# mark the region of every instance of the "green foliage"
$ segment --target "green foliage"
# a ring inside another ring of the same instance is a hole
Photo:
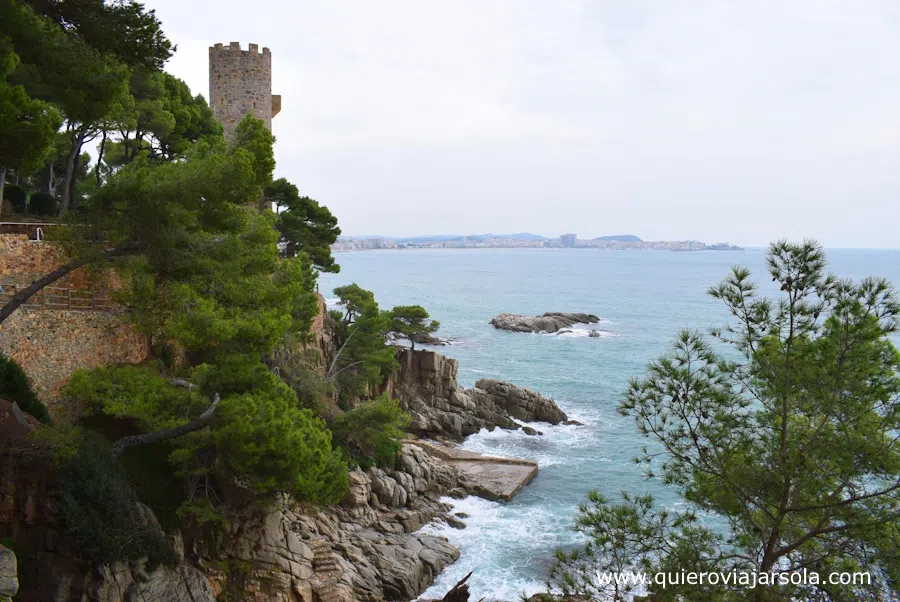
[[[132,96],[129,83],[136,78],[160,79],[159,70],[172,51],[172,46],[164,36],[152,11],[146,12],[141,4],[133,1],[108,3],[98,0],[23,3],[15,0],[3,0],[0,5],[0,42],[6,40],[21,60],[10,77],[11,83],[21,85],[30,98],[52,104],[65,118],[65,159],[61,170],[64,174],[60,189],[50,186],[47,191],[60,196],[62,214],[77,206],[79,185],[82,189],[87,185],[76,181],[83,144],[102,132],[100,151],[102,158],[109,129],[127,132],[135,125],[134,115],[158,114],[153,100],[142,105],[141,88]],[[52,126],[41,130],[50,138],[61,125],[58,116]],[[99,183],[101,164],[98,160],[95,183]],[[42,148],[47,148],[52,140],[48,139]]]
[[[377,399],[365,402],[356,408],[341,415],[331,425],[335,445],[343,448],[350,458],[365,469],[374,464],[384,467],[393,467],[396,455],[400,448],[400,442],[405,436],[404,429],[409,426],[410,418],[402,410],[396,401],[383,394]]]
[[[3,199],[8,200],[12,205],[15,212],[23,215],[26,211],[28,194],[26,189],[20,186],[11,184],[6,184],[3,188]]]
[[[214,364],[200,365],[190,376],[199,386],[192,390],[175,386],[146,368],[131,366],[77,372],[66,387],[66,396],[83,403],[88,410],[98,411],[116,418],[133,420],[142,430],[153,431],[183,425],[207,409],[213,392],[222,396],[211,427],[174,440],[170,458],[181,476],[238,480],[258,494],[265,496],[284,491],[299,499],[332,502],[339,501],[346,489],[346,465],[331,448],[331,436],[322,421],[299,407],[295,393],[257,360],[242,356],[223,356]]]
[[[100,53],[110,55],[122,62],[133,67],[160,69],[171,56],[174,48],[160,29],[160,23],[153,10],[146,11],[141,3],[131,0],[119,2],[107,2],[100,0],[25,0],[27,4],[44,17],[61,26],[67,33],[83,42]]]
[[[329,421],[330,415],[329,397],[334,393],[333,388],[320,372],[322,358],[319,350],[310,346],[308,338],[291,332],[271,354],[269,362],[275,372],[296,392],[300,406],[308,409]]]
[[[331,253],[330,245],[336,241],[341,232],[336,219],[328,209],[309,197],[300,197],[297,187],[282,177],[267,186],[264,193],[267,200],[275,205],[278,218],[277,227],[281,235],[279,243],[287,257],[294,257],[300,252],[308,254],[315,266],[320,271],[338,273],[340,268]]]
[[[218,548],[231,525],[230,521],[220,508],[213,506],[209,500],[201,497],[197,497],[183,504],[177,511],[178,517],[188,525],[199,529],[203,534],[204,543],[214,550]]]
[[[330,453],[331,437],[322,420],[316,417],[308,410],[298,409],[293,391],[284,385],[282,395],[276,397],[259,393],[248,393],[223,399],[213,436],[223,463],[229,473],[252,480],[251,484],[255,492],[263,495],[286,490],[297,499],[337,503],[347,490],[347,467],[338,454]]]
[[[66,397],[81,404],[87,415],[101,413],[114,418],[132,420],[142,430],[149,431],[175,427],[188,421],[208,407],[209,401],[198,392],[173,385],[147,367],[124,365],[116,367],[103,367],[90,370],[80,370],[74,373],[63,390]]]
[[[28,203],[28,213],[32,215],[48,217],[57,215],[59,210],[59,201],[51,194],[44,192],[36,192],[31,194]]]
[[[174,450],[172,443],[168,441],[130,447],[119,458],[129,482],[140,501],[150,507],[164,530],[170,532],[183,526],[180,512],[186,503],[186,488],[174,476],[169,457]],[[116,427],[121,428],[122,422],[108,419]]]
[[[203,97],[199,95],[192,97],[189,89],[183,81],[165,73],[149,71],[139,71],[132,74],[129,84],[130,95],[109,115],[104,126],[104,137],[101,146],[102,156],[107,172],[111,172],[140,158],[152,162],[166,162],[185,157],[194,145],[201,140],[208,141],[216,145],[221,142],[222,129]]]
[[[413,349],[417,339],[422,339],[426,338],[438,330],[440,325],[438,321],[434,320],[428,322],[429,314],[422,306],[416,305],[410,306],[397,306],[392,309],[390,313],[391,323],[391,331],[409,339]]]
[[[700,332],[682,331],[671,353],[649,364],[647,376],[631,381],[619,408],[653,444],[636,460],[666,484],[678,488],[690,507],[680,515],[654,508],[649,498],[626,497],[617,505],[596,494],[581,511],[577,525],[591,540],[580,557],[561,556],[551,576],[551,585],[564,592],[582,592],[588,585],[584,577],[622,565],[616,546],[631,541],[630,555],[654,571],[702,570],[767,572],[807,568],[825,577],[832,571],[871,572],[872,586],[775,586],[750,590],[732,586],[708,589],[685,586],[676,592],[651,589],[655,599],[725,600],[730,599],[775,600],[798,599],[847,600],[879,600],[896,595],[900,566],[897,543],[900,537],[899,452],[896,433],[900,431],[900,354],[888,338],[897,332],[898,301],[889,282],[871,277],[857,283],[825,274],[826,258],[818,244],[777,242],[767,252],[768,273],[784,293],[776,301],[759,296],[746,268],[734,268],[728,279],[708,292],[726,305],[734,320],[724,328],[711,330],[716,348]],[[726,525],[715,532],[700,527],[695,516],[698,512],[720,517]]]
[[[13,52],[10,42],[0,34],[0,169],[5,168],[26,171],[37,167],[44,159],[53,142],[55,134],[62,122],[59,114],[50,104],[30,98],[22,85],[8,85],[7,76],[15,70],[19,63],[19,56]]]
[[[264,189],[271,184],[275,165],[274,152],[274,137],[263,121],[248,113],[236,126],[232,136],[231,145],[234,149],[240,149],[249,153],[256,186],[256,199],[262,199]]]
[[[335,343],[338,351],[326,377],[336,383],[342,401],[346,403],[353,398],[370,394],[386,380],[396,365],[395,349],[384,342],[392,324],[389,312],[380,312],[372,294],[354,283],[334,290],[347,312],[332,324]]]
[[[340,299],[340,303],[344,308],[347,314],[340,319],[351,323],[356,318],[365,311],[371,313],[377,310],[377,304],[374,298],[374,294],[370,291],[363,289],[355,283],[335,288],[333,292]]]
[[[57,507],[67,529],[74,534],[81,549],[91,560],[104,563],[120,561],[134,561],[147,556],[151,568],[161,562],[173,565],[178,560],[162,534],[155,532],[142,517],[136,499],[124,473],[105,442],[94,437],[86,437],[79,446],[78,451],[59,466],[57,472],[59,496]]]
[[[212,109],[207,103],[203,96],[199,94],[192,96],[190,90],[184,81],[164,72],[165,96],[163,100],[163,108],[174,117],[174,124],[170,131],[157,137],[159,153],[164,160],[171,160],[185,156],[192,145],[202,140],[219,141],[222,137],[222,126],[214,117]]]
[[[50,423],[50,418],[46,407],[42,404],[33,390],[30,382],[24,370],[12,359],[0,354],[0,397],[16,402],[23,411],[29,413],[41,422],[46,424]]]
[[[178,347],[182,360],[166,366],[199,384],[193,391],[172,385],[152,366],[107,368],[74,374],[65,393],[84,404],[87,416],[79,429],[47,433],[58,439],[61,463],[82,455],[76,443],[90,428],[153,431],[183,426],[208,409],[213,393],[222,396],[209,426],[151,449],[172,463],[171,480],[181,479],[190,499],[213,501],[227,480],[265,497],[284,491],[304,500],[336,502],[346,489],[346,465],[323,422],[311,412],[331,392],[331,384],[298,370],[293,389],[273,374],[260,358],[270,358],[280,341],[304,337],[318,309],[315,287],[317,269],[337,269],[327,247],[339,231],[329,210],[293,192],[282,217],[264,209],[263,192],[272,183],[274,138],[263,122],[248,115],[239,125],[229,146],[204,97],[192,94],[184,82],[160,70],[172,51],[154,14],[133,1],[73,0],[26,1],[0,0],[0,104],[11,123],[0,122],[0,146],[14,143],[23,156],[0,155],[0,172],[11,168],[32,193],[31,212],[50,216],[57,208],[71,228],[58,228],[59,242],[72,260],[115,269],[123,285],[114,294],[139,330],[150,337],[154,349]],[[127,451],[122,458],[143,495],[164,479],[160,465],[148,462],[147,449]],[[93,163],[81,146],[96,139],[97,158]],[[203,514],[194,506],[181,508],[183,516]],[[142,480],[142,467],[155,473]],[[172,499],[150,502],[169,507]]]

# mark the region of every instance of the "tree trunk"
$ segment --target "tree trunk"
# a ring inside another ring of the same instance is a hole
[[[173,439],[201,429],[211,424],[214,413],[220,401],[220,395],[216,393],[210,406],[201,416],[181,426],[139,435],[127,436],[116,441],[112,446],[113,456],[120,456],[127,448],[139,445],[143,445]]]
[[[73,166],[73,176],[69,182],[69,209],[71,210],[75,209],[76,205],[77,174],[80,168],[80,164],[81,158],[79,149],[79,153],[75,155]]]
[[[0,324],[12,314],[15,310],[26,302],[37,292],[75,270],[89,263],[101,260],[109,260],[121,255],[134,251],[136,247],[124,247],[107,251],[102,257],[84,256],[67,263],[37,280],[26,288],[16,292],[9,301],[0,308]]]
[[[66,160],[65,173],[63,184],[63,194],[60,203],[60,216],[66,215],[70,207],[74,187],[75,171],[77,164],[77,159],[80,153],[85,137],[85,132],[80,130],[72,130],[71,138],[72,146]]]
[[[5,180],[7,168],[5,167],[0,167],[0,205],[2,205],[3,195],[5,184]]]
[[[98,187],[101,185],[100,172],[100,168],[103,158],[105,150],[105,146],[107,138],[107,134],[106,130],[103,130],[102,137],[98,150],[98,156],[95,167],[95,173],[96,183]]]

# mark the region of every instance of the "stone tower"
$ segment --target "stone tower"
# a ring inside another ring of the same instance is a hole
[[[249,44],[249,51],[243,51],[239,42],[231,42],[228,47],[220,43],[209,49],[209,69],[210,101],[215,116],[223,125],[226,138],[230,138],[237,124],[249,113],[264,121],[267,127],[271,129],[272,118],[281,111],[281,96],[271,94],[271,54],[269,48],[263,48],[260,54],[257,44]]]

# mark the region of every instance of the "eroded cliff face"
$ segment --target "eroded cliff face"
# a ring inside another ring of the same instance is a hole
[[[398,355],[399,367],[390,381],[390,391],[399,401],[401,406],[412,418],[410,429],[420,436],[448,439],[458,441],[485,428],[492,430],[496,428],[515,430],[523,426],[517,421],[528,422],[538,421],[556,424],[567,421],[567,415],[551,400],[536,393],[499,380],[485,379],[477,381],[475,387],[467,389],[459,386],[457,382],[458,362],[428,350],[400,349]]]
[[[160,567],[150,572],[143,563],[99,566],[80,561],[73,541],[53,512],[53,484],[46,457],[39,449],[5,449],[0,462],[0,538],[10,537],[23,552],[18,552],[21,587],[16,602],[48,601],[135,602],[162,600],[173,602],[212,602],[231,591],[243,591],[241,599],[254,602],[374,602],[412,599],[427,588],[443,568],[454,561],[460,553],[443,538],[415,532],[428,521],[445,517],[449,508],[439,501],[440,496],[465,484],[455,469],[414,446],[404,444],[394,470],[351,471],[349,491],[341,505],[332,507],[301,505],[284,499],[265,512],[252,508],[231,517],[231,527],[215,548],[202,539],[193,539],[178,532],[167,534],[181,562],[177,567]],[[138,510],[155,529],[160,527],[147,507]]]
[[[456,559],[460,553],[443,538],[417,532],[428,521],[441,520],[462,527],[439,498],[444,495],[465,496],[479,487],[465,478],[453,464],[417,445],[403,444],[394,469],[352,470],[349,492],[339,506],[302,505],[285,498],[264,511],[253,507],[231,513],[229,530],[214,544],[195,532],[166,533],[179,559],[178,566],[149,569],[144,562],[97,566],[80,560],[74,540],[53,510],[54,483],[47,449],[22,439],[0,443],[0,537],[15,541],[20,587],[16,602],[147,602],[152,599],[173,602],[211,602],[221,599],[255,602],[376,602],[414,599],[433,582],[441,570]],[[421,436],[459,440],[484,428],[521,428],[517,420],[559,423],[567,418],[550,399],[501,381],[481,380],[471,390],[457,386],[457,362],[427,350],[410,351],[398,350],[399,367],[387,386],[413,418],[412,430]],[[151,510],[144,505],[134,509],[152,528],[162,531]]]

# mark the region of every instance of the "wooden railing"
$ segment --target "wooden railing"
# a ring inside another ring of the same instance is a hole
[[[97,293],[91,290],[83,290],[60,287],[46,286],[30,298],[22,307],[64,310],[113,311],[121,308],[112,302],[106,294]],[[4,304],[10,300],[20,287],[14,284],[0,284],[0,305]]]

